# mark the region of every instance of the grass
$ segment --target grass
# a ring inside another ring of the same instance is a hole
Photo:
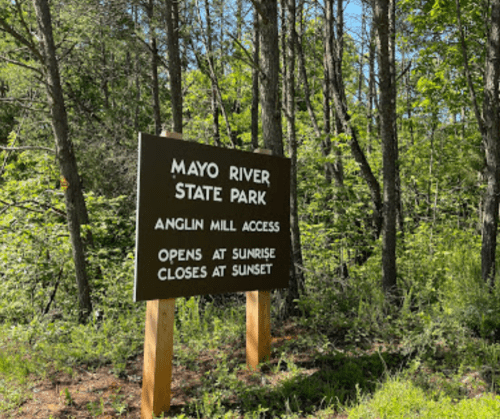
[[[30,397],[30,376],[35,375],[43,377],[45,373],[44,368],[45,364],[37,355],[31,353],[28,346],[7,340],[4,340],[0,345],[0,412],[13,409],[20,405]]]
[[[295,320],[286,325],[295,331],[295,335],[284,337],[273,346],[272,360],[255,373],[249,373],[244,363],[244,307],[234,305],[225,309],[219,309],[210,304],[200,311],[197,299],[178,300],[176,317],[180,319],[175,328],[175,365],[196,377],[196,384],[183,386],[187,402],[176,414],[181,418],[322,418],[344,417],[353,418],[447,418],[483,418],[500,417],[500,399],[496,394],[500,345],[478,338],[464,347],[449,347],[445,344],[431,352],[426,344],[421,352],[398,344],[388,344],[373,339],[359,343],[359,334],[354,334],[350,342],[344,335],[339,340],[334,331],[320,330]],[[140,353],[143,336],[143,312],[124,317],[105,320],[99,325],[92,324],[70,328],[66,323],[22,330],[3,329],[0,358],[0,411],[12,413],[31,398],[30,383],[34,377],[43,378],[51,371],[71,371],[76,380],[79,372],[72,367],[79,365],[88,370],[105,366],[118,377],[127,373],[127,360]],[[122,417],[130,417],[122,395],[115,391],[106,400],[102,397],[86,404],[85,408],[93,418],[105,413],[105,406],[113,406],[114,411]],[[60,397],[69,408],[74,404],[71,392],[63,387]],[[279,332],[279,324],[274,324],[274,331]]]
[[[484,419],[500,417],[500,397],[490,393],[485,393],[478,398],[468,399],[453,399],[444,392],[435,393],[433,397],[421,388],[417,386],[410,380],[394,377],[389,379],[371,396],[367,396],[355,407],[349,410],[349,419],[369,419],[384,418],[388,419],[413,418],[421,418]]]

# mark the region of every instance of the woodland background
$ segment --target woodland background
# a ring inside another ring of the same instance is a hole
[[[500,409],[497,392],[500,351],[500,296],[496,266],[500,168],[500,0],[378,0],[357,3],[361,11],[357,20],[348,15],[344,0],[185,0],[48,1],[0,0],[0,391],[0,410],[13,413],[30,398],[30,377],[47,378],[47,371],[71,371],[77,364],[95,368],[105,365],[118,377],[126,373],[129,360],[141,353],[144,305],[132,303],[138,132],[177,131],[187,140],[250,151],[263,146],[292,159],[291,230],[293,253],[289,289],[273,292],[273,320],[293,322],[315,337],[296,344],[313,358],[329,356],[338,373],[338,348],[351,353],[356,372],[321,377],[312,396],[295,387],[296,406],[287,392],[277,405],[258,397],[241,401],[240,412],[273,417],[280,415],[380,415],[419,411],[422,417],[442,417],[441,407],[455,417],[493,417]],[[243,337],[243,294],[178,299],[176,340],[200,351],[200,339],[229,342]],[[230,417],[234,408],[224,403],[225,392],[236,392],[233,380],[222,383],[215,402],[208,400],[203,385],[182,413],[189,416]],[[370,348],[380,355],[360,368],[358,351]],[[291,366],[294,361],[287,346],[281,354]],[[236,365],[212,376],[231,375]],[[381,359],[384,373],[372,372]],[[72,395],[62,395],[69,406]]]

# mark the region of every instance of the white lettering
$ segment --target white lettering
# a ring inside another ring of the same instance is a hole
[[[212,260],[223,260],[225,256],[226,248],[220,248],[222,249],[217,249],[215,250],[213,255]]]
[[[259,259],[276,259],[276,253],[275,255],[276,249],[274,248],[233,248],[232,257],[233,260]]]
[[[225,273],[226,265],[219,265],[214,268],[212,275],[212,277],[223,277]]]
[[[265,197],[266,195],[266,191],[257,191],[250,189],[248,192],[248,196],[246,191],[235,188],[231,188],[230,195],[230,202],[258,205],[266,205]]]
[[[207,176],[213,179],[219,176],[219,169],[217,165],[213,162],[200,162],[196,160],[191,162],[186,173],[186,166],[184,160],[180,160],[179,163],[174,157],[172,161],[171,172],[173,174],[180,174],[184,175],[202,177]]]
[[[261,232],[278,233],[280,230],[280,223],[277,221],[257,221],[254,220],[250,221],[245,221],[242,228],[242,232]]]
[[[234,277],[243,276],[247,276],[251,275],[256,276],[263,275],[267,275],[271,273],[271,269],[273,265],[272,263],[268,263],[264,264],[253,264],[241,265],[237,264],[233,265],[232,270],[232,276]]]
[[[174,270],[173,268],[160,268],[157,275],[159,280],[163,281],[167,280],[198,279],[203,279],[207,277],[207,270],[206,266],[196,267],[178,267]]]
[[[188,183],[178,182],[176,186],[177,193],[175,194],[175,198],[180,199],[197,200],[208,201],[212,200],[218,202],[222,202],[221,191],[222,193],[222,187],[217,187],[210,185],[197,185]]]
[[[213,231],[234,232],[238,230],[234,227],[234,221],[232,220],[227,220],[221,219],[223,220],[211,220],[210,230]]]
[[[161,262],[171,262],[169,263],[192,261],[200,261],[202,258],[202,252],[200,247],[195,249],[161,249],[158,253],[158,260]]]
[[[177,173],[185,174],[185,165],[184,160],[181,160],[179,164],[175,158],[172,161],[171,172],[172,174]]]
[[[155,226],[155,230],[176,230],[183,231],[204,230],[204,219],[171,218],[167,218],[163,221],[160,217],[158,219]]]
[[[264,169],[248,168],[244,167],[230,166],[229,173],[229,180],[241,182],[242,181],[251,182],[259,184],[267,184],[268,187],[270,187],[270,175],[269,171]]]

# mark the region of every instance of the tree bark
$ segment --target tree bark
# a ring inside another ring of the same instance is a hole
[[[375,0],[374,5],[374,25],[377,35],[379,77],[380,89],[380,115],[383,158],[383,181],[384,185],[383,202],[383,231],[382,266],[383,270],[382,287],[387,297],[394,294],[397,286],[396,253],[396,226],[397,206],[396,173],[397,144],[395,135],[396,89],[391,47],[391,32],[389,15],[390,11],[390,0]]]
[[[375,53],[374,30],[372,23],[370,30],[369,53],[369,78],[368,87],[367,110],[367,132],[368,142],[367,151],[369,155],[371,153],[372,145],[372,139],[374,131],[374,116],[375,96],[376,92],[375,85],[375,59],[376,53]]]
[[[402,189],[400,176],[399,159],[399,145],[397,121],[396,106],[397,90],[396,67],[396,0],[389,0],[389,65],[391,77],[391,85],[392,89],[391,93],[393,98],[393,140],[396,177],[395,181],[396,195],[395,201],[396,209],[396,222],[402,236],[404,239],[404,218],[402,201],[401,197],[402,193]]]
[[[88,216],[83,195],[72,143],[69,137],[68,119],[62,90],[58,64],[53,36],[50,10],[48,0],[32,0],[35,9],[41,49],[42,62],[46,75],[47,96],[50,108],[52,127],[55,138],[57,159],[62,176],[68,181],[69,185],[65,193],[65,201],[72,252],[75,268],[75,272],[78,288],[79,314],[79,320],[84,323],[92,311],[89,285],[86,268],[86,261],[83,242],[81,236],[81,224],[88,224]]]
[[[279,88],[279,48],[278,25],[278,7],[277,0],[255,0],[254,2],[260,14],[260,37],[261,59],[261,71],[262,69],[260,88],[261,106],[262,124],[264,148],[272,150],[274,155],[283,156],[282,124],[281,119],[281,104]]]
[[[183,106],[182,87],[182,73],[180,57],[179,42],[179,21],[178,0],[165,0],[166,10],[167,42],[168,60],[169,69],[172,113],[173,119],[173,132],[182,133],[183,125],[183,119],[182,110]]]
[[[259,110],[259,60],[260,50],[259,46],[260,42],[259,38],[260,34],[259,27],[260,23],[258,11],[254,8],[253,42],[253,58],[252,81],[252,94],[251,117],[251,139],[252,149],[255,150],[259,148],[258,133],[259,135],[259,118],[258,114]]]
[[[499,113],[500,107],[499,103],[500,55],[500,0],[492,0],[491,5],[491,17],[486,49],[486,57],[484,81],[483,113],[481,115],[469,66],[468,52],[461,20],[460,2],[456,0],[457,21],[466,77],[468,84],[470,98],[482,138],[485,154],[486,165],[484,173],[486,178],[487,186],[484,198],[482,220],[482,246],[481,251],[482,279],[493,288],[496,271],[496,263],[495,258],[496,254],[500,185],[500,120]]]
[[[482,248],[482,279],[493,288],[495,279],[496,267],[495,259],[496,251],[500,186],[499,182],[500,170],[500,129],[499,106],[499,89],[498,85],[500,77],[500,0],[492,0],[491,23],[487,46],[487,55],[484,82],[483,118],[485,135],[484,139],[486,158],[486,172],[487,186],[484,206]]]
[[[293,275],[290,276],[288,293],[286,300],[286,312],[290,314],[294,312],[294,300],[298,300],[303,289],[304,280],[303,273],[303,263],[299,223],[297,193],[297,141],[295,123],[295,57],[296,33],[295,29],[296,11],[296,7],[295,0],[287,0],[287,19],[288,35],[286,41],[286,108],[287,132],[291,165],[290,190],[290,220],[293,270]]]
[[[153,21],[154,9],[154,5],[153,0],[149,0],[146,6],[146,12],[148,17],[149,33],[149,45],[151,60],[151,85],[153,105],[153,113],[155,128],[155,134],[159,136],[162,130],[160,111],[159,91],[158,76],[158,60],[157,39],[155,33]]]
[[[208,0],[206,0],[205,3],[206,27],[206,48],[207,52],[206,57],[208,65],[211,84],[211,90],[212,94],[211,98],[212,114],[212,127],[215,145],[221,147],[220,134],[218,90],[217,81],[215,74],[215,69],[212,42],[212,29],[210,15],[210,10]],[[201,24],[201,16],[200,18],[200,26]]]

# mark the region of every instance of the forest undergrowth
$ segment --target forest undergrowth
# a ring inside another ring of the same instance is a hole
[[[435,418],[500,418],[500,396],[496,395],[500,379],[500,301],[497,288],[493,292],[480,280],[480,239],[446,222],[440,224],[422,223],[399,241],[399,295],[392,301],[386,301],[379,285],[381,273],[379,245],[364,265],[350,264],[347,278],[338,275],[336,258],[318,244],[322,233],[307,234],[316,227],[303,225],[306,281],[304,295],[296,302],[300,315],[286,319],[282,317],[283,292],[274,292],[272,310],[273,349],[270,362],[262,364],[256,373],[245,369],[245,316],[244,293],[176,299],[172,409],[165,417],[194,418],[391,418],[412,417]],[[90,194],[86,197],[92,214],[94,247],[88,256],[94,279],[92,284],[93,316],[88,324],[78,324],[75,300],[76,285],[72,279],[62,218],[58,214],[58,200],[35,189],[48,186],[11,175],[18,194],[21,186],[48,199],[44,213],[14,209],[25,215],[16,232],[15,219],[4,216],[1,223],[9,224],[12,235],[2,241],[1,323],[0,340],[0,417],[94,418],[115,417],[139,418],[145,305],[132,302],[134,218],[126,215],[126,198],[104,199]],[[43,159],[25,160],[16,161],[41,171],[51,168]],[[10,192],[7,181],[1,191]]]

